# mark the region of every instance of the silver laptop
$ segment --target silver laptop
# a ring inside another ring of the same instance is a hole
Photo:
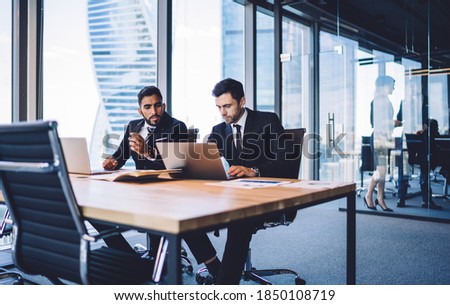
[[[228,170],[228,163],[225,159],[221,157],[218,149],[216,143],[172,142],[158,142],[156,145],[159,152],[167,169],[182,169],[182,174],[175,174],[184,178],[197,179],[220,180],[226,180],[236,178],[227,174]]]
[[[102,169],[91,169],[88,150],[87,143],[86,139],[81,137],[61,137],[60,140],[62,147],[67,167],[69,173],[83,174],[87,175],[104,174],[112,173],[114,171],[109,171]]]

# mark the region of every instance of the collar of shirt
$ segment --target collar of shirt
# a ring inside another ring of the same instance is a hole
[[[149,125],[146,121],[145,123],[141,128],[139,132],[139,133],[143,139],[147,139],[146,138],[148,134],[148,128],[153,129],[153,132],[156,128],[156,126],[153,126]]]

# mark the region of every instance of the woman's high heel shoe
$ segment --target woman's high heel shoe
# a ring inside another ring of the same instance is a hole
[[[379,199],[375,199],[375,206],[378,205],[382,208],[383,211],[388,212],[392,212],[394,211],[386,206],[386,208],[385,208],[382,206],[380,204],[378,200]]]
[[[365,206],[369,209],[374,210],[378,210],[376,208],[376,206],[371,207],[369,206],[365,197],[363,197],[363,202],[364,200]]]

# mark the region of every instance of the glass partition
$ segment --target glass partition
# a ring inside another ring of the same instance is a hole
[[[321,31],[320,36],[320,79],[319,83],[320,91],[320,115],[319,120],[320,140],[320,179],[335,181],[353,181],[357,170],[355,156],[357,128],[355,124],[359,105],[365,105],[366,101],[357,99],[355,95],[356,75],[355,65],[357,44],[350,40]]]
[[[283,41],[282,45],[283,51],[282,60],[282,123],[285,128],[295,128],[306,127],[307,115],[307,109],[311,95],[309,86],[310,80],[311,70],[309,66],[311,40],[310,29],[306,26],[284,17],[283,22]]]
[[[429,28],[438,12],[433,10],[434,6],[416,2],[411,9],[421,11],[428,21],[428,27],[415,32],[414,16],[409,16],[405,23],[404,49],[398,51],[383,49],[384,45],[378,45],[373,40],[369,43],[360,37],[349,38],[327,32],[320,31],[320,122],[319,127],[321,139],[320,180],[356,181],[361,202],[356,207],[365,211],[373,210],[376,203],[378,212],[392,212],[415,217],[450,218],[446,208],[444,198],[448,199],[448,187],[447,183],[450,151],[449,138],[449,85],[448,48],[438,34],[435,27]]]

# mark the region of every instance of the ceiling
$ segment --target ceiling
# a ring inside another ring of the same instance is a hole
[[[404,57],[421,61],[426,64],[430,53],[430,65],[434,68],[450,67],[450,1],[446,0],[300,0],[298,1],[282,1],[283,8],[307,18],[309,17],[321,21],[322,26],[335,31],[339,19],[339,31],[341,35],[350,37],[355,40],[359,41],[360,45],[368,49],[375,49],[388,51],[399,57]]]

